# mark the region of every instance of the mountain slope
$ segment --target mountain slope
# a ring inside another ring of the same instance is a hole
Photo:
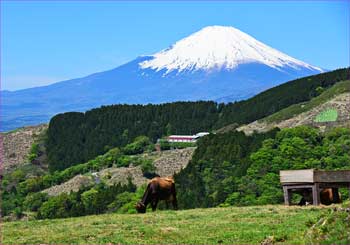
[[[328,127],[332,127],[341,126],[350,128],[350,81],[344,81],[336,84],[331,88],[314,98],[310,101],[293,105],[260,120],[255,121],[246,125],[240,126],[237,130],[250,134],[254,132],[266,132],[276,127],[281,128],[289,128],[304,125],[313,126],[324,130]],[[336,112],[336,117],[333,119],[318,121],[318,117],[330,110]],[[225,128],[220,130],[222,132],[226,132]]]
[[[1,133],[0,136],[2,140],[3,146],[3,150],[2,154],[3,156],[1,165],[3,166],[1,170],[5,173],[11,170],[20,166],[26,165],[29,161],[28,159],[32,145],[44,134],[47,129],[47,125],[37,125],[39,126],[34,126],[22,128],[11,132],[5,133]]]
[[[266,117],[294,104],[305,102],[310,100],[318,95],[318,89],[327,89],[329,88],[338,82],[348,80],[350,79],[350,68],[344,68],[312,76],[302,78],[290,81],[267,90],[249,99],[233,103],[228,103],[222,110],[222,114],[216,125],[216,130],[230,124],[229,122],[238,124],[237,125],[249,123]]]
[[[215,100],[223,102],[245,99],[254,95],[261,91],[292,79],[322,72],[322,69],[306,64],[267,46],[235,28],[214,26],[205,28],[181,40],[169,48],[151,56],[141,56],[130,62],[108,71],[97,73],[84,77],[56,83],[52,85],[10,92],[2,90],[2,97],[3,115],[1,121],[1,130],[5,131],[24,125],[46,122],[55,114],[68,111],[84,111],[91,108],[109,104],[124,103],[133,104],[158,103],[178,101]]]

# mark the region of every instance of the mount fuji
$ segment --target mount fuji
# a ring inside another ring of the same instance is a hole
[[[181,101],[212,100],[220,102],[227,102],[240,100],[248,98],[262,91],[292,79],[323,72],[324,70],[296,59],[268,46],[235,28],[222,26],[208,26],[177,42],[168,48],[149,56],[141,56],[132,61],[111,70],[93,74],[85,77],[59,82],[51,85],[15,91],[2,91],[2,107],[1,130],[5,131],[26,125],[31,125],[46,122],[55,114],[68,111],[83,111],[103,105],[122,103],[135,104],[158,103]]]

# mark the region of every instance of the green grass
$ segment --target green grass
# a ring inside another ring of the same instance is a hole
[[[346,210],[350,210],[350,203],[347,202],[342,205],[342,208],[338,208],[334,209],[329,213],[324,214],[319,221],[314,225],[309,230],[306,235],[307,239],[310,243],[317,244],[350,244],[350,213]]]
[[[330,213],[330,208],[312,207],[287,207],[280,205],[219,208],[186,210],[178,211],[160,211],[143,214],[108,214],[65,219],[27,221],[7,222],[2,224],[2,244],[27,244],[44,243],[65,244],[69,243],[92,244],[121,243],[125,244],[138,243],[154,244],[177,243],[214,244],[219,243],[234,244],[259,244],[267,239],[276,243],[295,244],[308,243],[306,235],[311,226],[318,221],[321,217]]]
[[[336,109],[328,109],[319,113],[316,117],[314,121],[317,122],[333,122],[337,120],[338,114],[338,113]]]
[[[350,81],[348,80],[346,81],[338,82],[333,86],[325,91],[323,93],[307,102],[298,103],[281,110],[261,120],[267,122],[267,123],[278,122],[291,118],[297,115],[315,108],[315,107],[324,103],[335,97],[335,96],[346,92],[350,92]]]

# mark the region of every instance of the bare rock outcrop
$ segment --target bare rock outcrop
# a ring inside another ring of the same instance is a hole
[[[181,169],[185,168],[192,157],[193,153],[194,153],[195,147],[190,147],[188,148],[182,149],[178,149],[167,151],[161,152],[159,158],[158,158],[154,161],[154,165],[156,168],[156,173],[160,175],[161,176],[171,176],[175,174],[173,173],[178,173]]]
[[[29,163],[27,159],[32,145],[37,138],[46,130],[48,126],[46,124],[42,124],[37,126],[31,126],[22,128],[9,132],[5,133],[1,133],[0,137],[2,138],[1,166],[3,171],[6,172],[14,168],[24,164]]]
[[[132,165],[128,167],[115,167],[107,168],[95,173],[84,175],[78,175],[66,182],[49,188],[43,191],[52,196],[56,196],[62,193],[76,192],[81,188],[88,185],[92,185],[103,181],[110,185],[121,183],[122,184],[127,184],[129,177],[136,186],[140,186],[148,182],[150,180],[144,177],[140,166],[134,166]],[[179,172],[182,168],[186,167],[194,152],[195,147],[188,147],[190,148],[170,150],[161,152],[155,152],[147,154],[143,154],[141,157],[152,160],[154,165],[156,168],[156,173],[162,176],[169,176]]]
[[[50,196],[56,196],[62,193],[65,193],[76,192],[80,189],[86,186],[88,186],[94,184],[94,179],[90,176],[81,175],[77,175],[68,181],[63,183],[59,185],[56,185],[42,191],[42,192],[46,193]]]
[[[177,149],[165,151],[158,153],[145,154],[142,156],[148,159],[152,159],[154,165],[156,169],[156,173],[161,176],[171,176],[178,172],[186,166],[192,157],[195,147],[190,147],[183,149]],[[148,182],[148,179],[144,177],[140,166],[131,166],[129,167],[122,167],[118,168],[114,167],[105,169],[99,172],[98,175],[105,180],[110,184],[115,184],[119,183],[126,184],[129,177],[136,186],[140,186]]]

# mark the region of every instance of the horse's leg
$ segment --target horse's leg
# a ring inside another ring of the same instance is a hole
[[[178,209],[177,202],[176,193],[174,190],[173,195],[172,203],[174,210],[176,210]]]
[[[172,203],[174,210],[177,210],[178,208],[177,204],[177,200],[175,198]]]
[[[157,207],[158,201],[158,199],[153,199],[151,205],[152,207],[152,211],[155,211]]]
[[[298,204],[300,206],[305,206],[306,205],[306,201],[304,197],[302,197]]]
[[[339,193],[338,188],[332,188],[333,199],[333,203],[341,203],[340,197]]]
[[[169,201],[167,200],[165,201],[166,205],[166,209],[169,209]]]

